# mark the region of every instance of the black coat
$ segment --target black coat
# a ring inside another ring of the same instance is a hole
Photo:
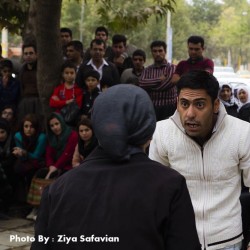
[[[238,118],[245,121],[250,122],[250,103],[246,103],[248,104],[243,105],[240,109],[238,113]]]
[[[237,104],[232,105],[234,106],[225,106],[225,108],[228,114],[232,116],[237,117],[238,115],[238,110],[237,112],[238,108]]]
[[[94,101],[100,93],[100,90],[97,88],[96,88],[91,92],[87,91],[89,90],[84,91],[83,96],[82,106],[80,112],[83,115],[85,115],[89,117],[90,119],[91,115],[91,111]]]
[[[55,241],[46,244],[34,242],[31,249],[58,249],[62,250],[66,249],[125,250],[157,250],[170,249],[178,250],[182,249],[189,250],[201,249],[196,230],[194,213],[184,177],[174,170],[163,166],[151,160],[143,153],[134,154],[128,162],[118,163],[110,160],[104,153],[102,149],[97,148],[84,162],[81,166],[70,171],[61,177],[44,191],[35,227],[35,236],[48,236]],[[86,237],[96,236],[107,237],[119,237],[119,242],[80,242],[82,234]],[[59,235],[76,237],[77,242],[68,244],[57,242]]]
[[[107,85],[112,86],[120,83],[120,76],[116,67],[113,63],[109,62],[108,61],[108,65],[104,65],[102,71],[102,78],[108,80],[108,82],[106,82]],[[85,82],[85,74],[89,71],[95,69],[90,65],[88,65],[88,62],[84,62],[79,68],[76,78],[76,81],[77,85],[85,90],[87,89]]]

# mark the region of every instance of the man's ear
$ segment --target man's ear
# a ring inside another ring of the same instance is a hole
[[[217,114],[219,111],[220,101],[218,97],[214,102],[214,104],[213,113]]]

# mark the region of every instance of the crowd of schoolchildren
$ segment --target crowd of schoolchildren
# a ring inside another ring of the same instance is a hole
[[[47,117],[46,128],[42,125],[38,111],[37,96],[31,90],[29,86],[24,90],[24,86],[29,80],[36,81],[33,72],[36,67],[36,60],[32,61],[29,57],[36,53],[36,45],[23,45],[23,55],[27,57],[23,67],[17,77],[12,77],[13,65],[11,60],[1,58],[0,67],[0,106],[1,110],[0,127],[0,218],[7,218],[8,209],[15,202],[29,202],[31,206],[27,219],[36,219],[37,206],[39,206],[39,200],[35,201],[32,195],[35,178],[54,181],[53,180],[71,169],[79,166],[82,162],[98,144],[91,125],[91,111],[95,98],[104,91],[106,86],[100,84],[101,74],[96,70],[88,70],[84,75],[84,88],[80,88],[80,84],[76,83],[78,65],[68,58],[62,63],[62,80],[54,89],[49,101],[49,105],[54,111]],[[250,91],[244,87],[238,88],[236,94],[230,84],[223,84],[219,96],[229,114],[236,116],[242,115],[243,120],[246,106],[249,111],[250,99]],[[142,62],[135,60],[133,66],[122,67],[118,59],[113,61],[119,65],[119,72],[122,80],[125,84],[127,75],[128,81],[136,85],[145,61],[145,52],[141,50],[134,50],[133,57],[139,57]],[[72,103],[78,114],[70,122],[66,120],[65,113],[70,112],[64,110],[66,106],[69,107]],[[123,50],[118,56],[130,58]],[[24,91],[29,100],[24,106]],[[113,57],[120,53],[118,48]],[[29,111],[32,106],[36,106],[33,111]],[[30,51],[24,49],[32,47]],[[107,47],[106,52],[111,48]],[[84,60],[84,56],[80,59]]]

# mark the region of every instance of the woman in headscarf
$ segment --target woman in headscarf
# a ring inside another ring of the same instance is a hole
[[[4,210],[2,212],[6,213],[8,209],[13,198],[13,194],[15,181],[15,177],[13,169],[13,165],[14,165],[16,159],[12,152],[14,145],[14,140],[10,130],[10,125],[6,119],[0,118],[0,203],[2,199],[2,205],[3,207],[0,206],[0,210]],[[5,216],[1,216],[1,211],[0,212],[0,219]]]
[[[77,132],[71,129],[64,121],[61,115],[57,113],[52,113],[48,119],[47,127],[48,135],[48,144],[46,148],[46,165],[48,168],[48,173],[45,179],[48,179],[52,173],[55,174],[55,173],[60,175],[71,169],[72,169],[72,160],[75,147],[77,143],[78,137]]]
[[[92,116],[93,127],[100,146],[91,153],[84,161],[82,165],[72,170],[58,179],[44,191],[35,227],[35,236],[45,235],[51,239],[58,239],[58,235],[75,236],[69,243],[50,240],[47,244],[33,242],[31,249],[88,249],[103,250],[110,249],[129,250],[145,249],[149,250],[178,249],[199,250],[200,246],[195,225],[194,213],[184,177],[175,171],[149,159],[145,152],[156,126],[156,120],[152,103],[146,92],[140,88],[132,85],[119,84],[109,88],[95,100]]]
[[[61,115],[57,113],[53,113],[49,116],[47,125],[48,137],[48,143],[46,147],[46,168],[41,169],[36,172],[35,177],[32,181],[31,188],[28,195],[28,203],[33,206],[32,211],[28,214],[26,218],[36,220],[40,199],[40,193],[38,196],[35,186],[37,182],[36,178],[43,179],[52,179],[52,181],[57,177],[61,175],[72,168],[72,164],[71,163],[75,147],[77,143],[77,133],[68,126],[66,124],[63,119]],[[49,182],[43,182],[47,185]],[[43,187],[40,188],[43,189]]]
[[[231,85],[232,84],[226,83],[228,84],[222,84],[220,87],[219,94],[219,98],[224,105],[226,110],[228,114],[233,116],[236,117],[237,117],[238,114],[237,109],[238,111],[238,106],[236,102],[235,98],[233,94],[233,89]]]
[[[97,147],[98,143],[96,137],[95,137],[92,125],[91,120],[87,118],[82,118],[84,119],[81,119],[77,126],[78,134],[78,143],[76,146],[73,157],[72,162],[72,166],[75,167],[79,166],[86,157]]]
[[[239,106],[238,110],[239,112],[239,110],[242,106],[248,102],[249,102],[250,98],[249,89],[250,91],[249,87],[245,86],[242,86],[238,88],[237,91],[236,95],[238,100],[238,108]]]
[[[15,170],[18,175],[24,180],[26,192],[28,190],[32,179],[36,171],[44,166],[45,153],[46,143],[46,137],[45,133],[41,132],[38,117],[34,114],[27,114],[22,120],[19,131],[14,135],[16,146],[13,150],[13,154],[18,158],[17,164],[15,166]]]
[[[239,101],[238,118],[245,121],[250,122],[250,88],[246,86],[242,86],[244,87],[240,87],[237,91],[237,97]]]

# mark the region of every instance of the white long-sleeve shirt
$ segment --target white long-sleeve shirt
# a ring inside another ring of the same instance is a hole
[[[165,165],[173,168],[182,174],[186,179],[195,213],[197,230],[202,247],[210,250],[221,248],[235,244],[242,240],[242,230],[241,207],[239,199],[241,188],[241,172],[243,169],[243,179],[246,186],[250,187],[250,124],[239,119],[226,114],[225,109],[221,103],[217,121],[210,139],[202,147],[186,134],[180,120],[178,111],[169,119],[158,122],[150,147],[149,157]]]

